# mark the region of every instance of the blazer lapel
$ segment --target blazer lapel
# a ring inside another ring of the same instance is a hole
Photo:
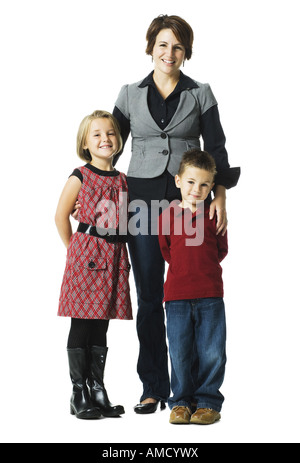
[[[168,125],[165,130],[167,131],[171,130],[183,121],[194,109],[197,104],[195,97],[187,90],[185,90],[181,92],[180,99],[177,109],[173,117]]]
[[[187,90],[181,92],[179,103],[176,111],[173,117],[168,125],[165,129],[165,131],[171,130],[183,121],[194,109],[197,104],[195,97]],[[148,105],[147,99],[148,89],[148,85],[147,87],[139,88],[139,90],[141,93],[141,102],[142,104],[140,108],[142,112],[142,119],[145,124],[151,127],[155,131],[159,130],[161,133],[162,129],[156,124],[149,110]]]
[[[138,115],[139,119],[141,117],[142,122],[153,129],[151,130],[162,132],[160,128],[156,123],[153,118],[149,110],[148,105],[147,99],[148,91],[148,86],[140,88],[137,89],[141,92],[141,105],[139,105],[139,107],[140,115]]]

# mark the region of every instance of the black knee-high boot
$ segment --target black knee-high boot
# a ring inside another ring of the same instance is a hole
[[[90,346],[90,366],[89,383],[91,398],[94,406],[98,407],[102,415],[108,417],[113,417],[118,416],[125,413],[123,406],[119,405],[114,406],[110,402],[108,398],[107,392],[104,385],[103,379],[107,353],[108,347]]]
[[[91,400],[87,386],[88,367],[87,354],[86,349],[80,348],[72,348],[74,349],[67,348],[68,355],[70,375],[73,386],[72,396],[70,402],[70,412],[78,418],[83,419],[92,419],[99,418],[101,415],[100,411],[93,405]]]

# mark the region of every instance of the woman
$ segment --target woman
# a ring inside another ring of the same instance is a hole
[[[218,174],[213,198],[210,208],[211,219],[216,212],[218,233],[225,233],[227,225],[225,189],[235,186],[239,177],[239,168],[230,169],[225,144],[225,137],[220,123],[217,103],[209,85],[196,82],[181,72],[180,67],[192,56],[193,32],[189,24],[180,17],[163,15],[153,20],[146,34],[147,46],[146,53],[152,56],[155,70],[143,80],[134,84],[122,86],[113,113],[119,121],[124,144],[130,132],[132,137],[132,155],[127,175],[130,201],[142,200],[138,213],[150,216],[154,200],[166,199],[171,201],[180,197],[174,181],[183,153],[191,148],[200,146],[200,135],[203,139],[205,150],[212,154],[216,162]],[[144,414],[155,412],[160,401],[162,409],[169,395],[169,380],[163,306],[164,262],[160,252],[157,236],[152,230],[152,235],[150,228],[147,234],[132,235],[129,240],[129,250],[136,284],[138,304],[137,329],[140,345],[140,349],[137,369],[143,385],[143,392],[139,404],[134,407],[135,412]]]

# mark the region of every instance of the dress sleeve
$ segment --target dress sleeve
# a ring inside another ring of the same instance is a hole
[[[81,182],[82,184],[83,180],[83,177],[81,171],[77,168],[76,168],[69,177],[74,176],[76,176]]]
[[[231,168],[228,161],[228,155],[225,146],[226,139],[220,120],[217,103],[208,109],[201,117],[200,123],[201,125],[201,133],[204,144],[204,150],[211,154],[215,159],[217,170],[217,174],[215,180],[216,185],[222,185],[228,189],[234,187],[238,182],[240,174],[240,168],[238,167]]]

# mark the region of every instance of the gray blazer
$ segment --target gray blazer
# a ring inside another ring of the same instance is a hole
[[[167,127],[162,131],[153,119],[149,111],[147,101],[148,87],[140,88],[141,81],[122,87],[115,105],[130,122],[132,141],[132,155],[127,174],[132,177],[145,178],[151,178],[159,176],[167,169],[174,177],[177,173],[182,156],[184,152],[194,147],[200,147],[200,116],[217,103],[209,85],[196,82],[199,88],[192,88],[181,92],[179,104],[175,114]]]

